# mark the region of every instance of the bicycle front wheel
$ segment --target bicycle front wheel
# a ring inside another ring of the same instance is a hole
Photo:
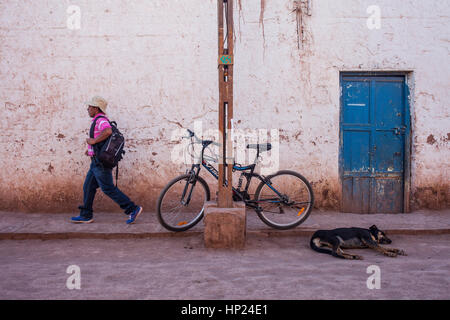
[[[194,181],[190,181],[191,175],[187,174],[178,177],[169,182],[160,195],[157,204],[157,217],[162,226],[171,231],[184,231],[189,229],[196,225],[203,217],[204,207],[205,202],[210,200],[210,191],[208,186],[204,180],[199,177]]]
[[[261,182],[255,193],[255,201],[258,206],[256,212],[262,221],[271,227],[284,230],[296,227],[305,221],[311,213],[314,202],[314,198],[313,191],[307,179],[298,173],[287,170],[282,170],[273,175],[267,177],[271,184]]]

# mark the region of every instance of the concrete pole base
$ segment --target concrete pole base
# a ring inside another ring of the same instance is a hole
[[[204,216],[204,221],[205,227],[204,235],[205,247],[210,248],[244,248],[246,237],[246,214],[245,203],[241,202],[234,202],[234,208],[219,208],[216,201],[210,201],[205,203]]]

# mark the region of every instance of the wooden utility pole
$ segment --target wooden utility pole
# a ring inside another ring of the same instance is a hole
[[[233,0],[218,0],[218,40],[219,88],[219,138],[220,142],[219,163],[218,196],[218,207],[229,208],[233,208],[232,189],[232,166],[233,168],[231,134],[233,114],[233,65],[234,61],[233,48]]]

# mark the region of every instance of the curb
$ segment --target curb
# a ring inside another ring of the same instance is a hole
[[[391,235],[439,235],[450,234],[450,229],[387,229],[383,230],[386,234]],[[314,232],[319,229],[309,229],[307,230],[289,230],[285,231],[271,230],[251,231],[247,233],[270,237],[298,236],[312,236]]]
[[[118,239],[139,239],[162,238],[182,238],[203,235],[203,231],[187,231],[185,232],[178,232],[138,233],[103,233],[71,232],[49,233],[34,233],[30,232],[22,233],[0,233],[0,240],[57,240],[80,239],[101,239],[105,240]],[[247,235],[259,237],[280,237],[303,236],[311,236],[317,229],[299,229],[297,230],[255,230],[247,231]],[[439,235],[450,234],[450,229],[389,229],[384,231],[390,235]]]
[[[0,233],[0,240],[57,240],[80,239],[101,239],[105,240],[116,239],[135,239],[158,238],[180,238],[203,234],[203,232],[195,231],[176,233],[170,232],[148,233],[94,233],[76,232],[54,233]]]

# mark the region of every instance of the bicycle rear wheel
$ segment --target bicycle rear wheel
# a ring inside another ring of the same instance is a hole
[[[259,209],[255,209],[261,220],[268,225],[274,228],[283,230],[293,228],[304,222],[308,217],[312,210],[314,202],[314,197],[312,188],[306,178],[296,172],[287,170],[282,170],[273,175],[267,177],[270,181],[270,187],[262,181],[255,192],[255,200]],[[275,189],[280,195],[277,194],[274,190]]]
[[[189,229],[196,225],[203,217],[204,207],[205,202],[210,200],[210,191],[208,186],[202,178],[198,177],[194,184],[190,179],[191,175],[187,174],[175,178],[168,183],[159,196],[157,204],[157,217],[162,226],[171,231],[184,231]]]

